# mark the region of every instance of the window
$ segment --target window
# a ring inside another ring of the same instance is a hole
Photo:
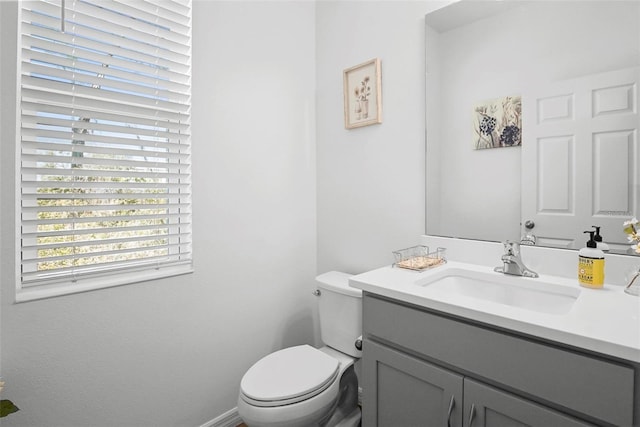
[[[21,10],[20,140],[21,204],[21,280],[17,293],[19,301],[127,283],[189,272],[191,267],[190,96],[191,13],[190,0],[107,1],[103,0],[44,0],[23,2]]]

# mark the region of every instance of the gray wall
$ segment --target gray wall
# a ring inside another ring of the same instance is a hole
[[[317,174],[318,204],[318,271],[334,269],[357,273],[393,262],[391,251],[417,244],[417,237],[425,232],[425,80],[424,76],[425,64],[424,15],[450,2],[442,1],[321,1],[317,3],[317,55]],[[346,131],[343,124],[342,70],[375,57],[381,58],[382,67],[382,83],[383,123]]]
[[[2,378],[8,382],[2,396],[16,401],[22,411],[3,420],[3,426],[199,426],[235,407],[239,378],[254,361],[277,348],[305,342],[318,344],[315,302],[311,294],[316,273],[336,269],[357,273],[391,262],[391,250],[415,244],[424,227],[424,15],[447,1],[288,1],[194,1],[193,92],[194,247],[196,272],[192,275],[21,304],[13,304],[15,280],[14,209],[3,209],[0,221],[2,248],[0,266],[2,272],[1,305]],[[382,60],[383,124],[347,131],[343,127],[342,70],[375,57]],[[2,25],[0,199],[4,206],[14,206],[14,102],[6,93],[14,89],[15,50],[11,43],[14,3],[0,2]]]
[[[316,232],[314,102],[315,58],[314,3],[306,2],[292,3],[195,1],[193,13],[193,164],[195,273],[191,275],[14,305],[14,207],[13,123],[4,111],[15,108],[5,89],[14,87],[14,71],[4,73],[15,64],[15,50],[10,44],[14,23],[6,12],[16,6],[2,1],[2,82],[1,200],[4,207],[2,218],[2,300],[1,313],[2,375],[7,384],[2,397],[12,399],[22,410],[2,420],[2,426],[119,426],[199,426],[235,407],[240,377],[255,360],[281,347],[302,343],[315,343],[315,302],[311,294],[316,273]]]

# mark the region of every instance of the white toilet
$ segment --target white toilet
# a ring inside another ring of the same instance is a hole
[[[249,427],[356,427],[360,425],[361,414],[358,404],[358,384],[353,364],[362,352],[355,346],[362,333],[362,295],[360,290],[347,286],[350,275],[339,272],[329,272],[318,276],[318,297],[321,338],[326,346],[319,349],[306,345],[291,347],[271,353],[257,362],[246,372],[241,381],[238,403],[238,414]]]

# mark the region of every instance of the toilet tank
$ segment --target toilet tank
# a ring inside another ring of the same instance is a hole
[[[346,354],[356,357],[361,357],[362,352],[355,347],[355,342],[362,336],[362,290],[349,287],[348,280],[351,275],[336,271],[332,271],[317,276],[318,287],[320,292],[318,296],[318,305],[321,334],[321,338],[324,344]]]

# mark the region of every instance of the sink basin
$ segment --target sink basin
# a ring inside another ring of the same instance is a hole
[[[553,283],[537,278],[527,278],[496,273],[482,272],[454,268],[448,269],[416,282],[417,286],[425,286],[425,293],[433,297],[468,297],[542,313],[553,314],[564,314],[568,313],[580,294],[579,289]]]

